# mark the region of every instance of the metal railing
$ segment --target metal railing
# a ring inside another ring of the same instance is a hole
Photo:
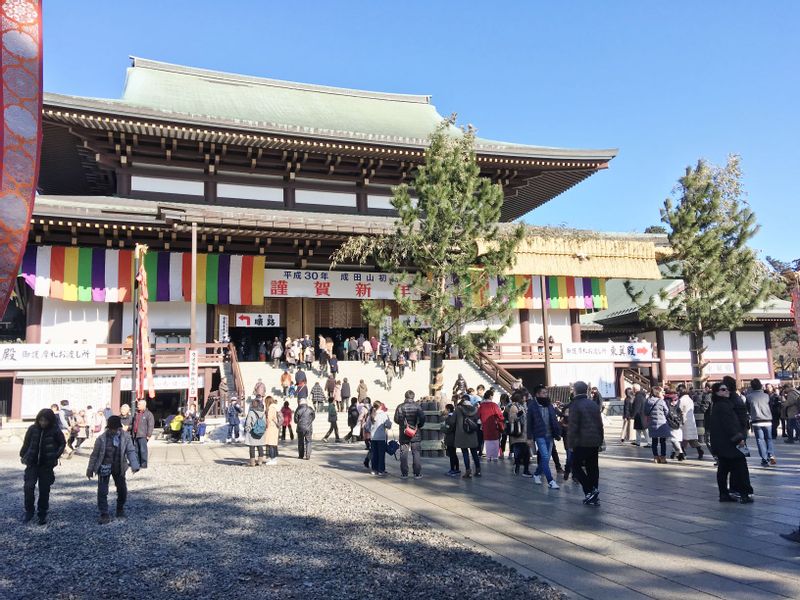
[[[562,345],[559,343],[534,342],[518,343],[496,343],[484,352],[490,358],[495,361],[515,360],[536,361],[544,362],[545,358],[545,345],[549,346],[551,359],[561,359],[563,356]]]

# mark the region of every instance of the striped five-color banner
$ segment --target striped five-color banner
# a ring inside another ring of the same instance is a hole
[[[34,291],[35,295],[71,301],[120,302],[132,302],[134,270],[132,250],[122,250],[28,245],[19,274]],[[197,254],[197,303],[258,305],[263,303],[265,257],[222,254]],[[145,257],[149,301],[189,301],[191,297],[191,253],[149,251]]]
[[[587,278],[564,276],[549,276],[544,278],[545,288],[542,294],[541,277],[528,275],[514,275],[514,286],[517,290],[521,290],[527,285],[524,293],[520,292],[511,301],[511,307],[519,309],[541,309],[543,301],[546,308],[557,309],[577,309],[598,310],[608,308],[608,303],[605,280],[597,278]],[[480,297],[488,292],[489,297],[495,297],[498,285],[503,285],[505,280],[490,277],[487,285],[480,289],[475,290],[475,301],[480,303]]]

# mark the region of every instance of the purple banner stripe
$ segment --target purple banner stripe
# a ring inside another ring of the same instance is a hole
[[[37,250],[36,246],[28,245],[24,253],[20,273],[29,287],[34,288],[35,286],[36,266]]]
[[[594,304],[592,290],[592,278],[588,278],[584,277],[583,280],[584,306],[587,309],[595,309]]]
[[[156,298],[157,301],[170,301],[170,288],[169,284],[171,275],[170,270],[170,252],[158,252],[157,257],[157,275]]]
[[[95,248],[92,252],[91,285],[92,285],[92,300],[96,302],[105,302],[105,267],[106,251],[102,248]]]
[[[230,276],[230,260],[231,258],[229,254],[220,254],[218,266],[218,304],[230,304],[229,284]]]

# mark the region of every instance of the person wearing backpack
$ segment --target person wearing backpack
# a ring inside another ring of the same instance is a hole
[[[412,454],[413,475],[415,479],[421,478],[421,429],[425,423],[426,419],[424,412],[420,404],[415,401],[415,395],[413,391],[409,390],[405,392],[404,402],[397,407],[394,416],[394,421],[399,427],[400,456],[401,478],[406,479],[408,475],[408,453]]]
[[[679,396],[673,389],[668,387],[665,393],[665,400],[668,409],[667,418],[670,429],[670,441],[672,448],[670,459],[676,459],[682,462],[685,458],[682,446],[683,438],[683,432],[684,416],[680,406]]]
[[[670,436],[671,430],[667,420],[668,408],[663,398],[663,389],[659,386],[654,386],[651,390],[651,397],[647,400],[643,409],[643,415],[648,418],[648,428],[652,443],[651,447],[655,463],[664,464],[667,462],[666,455],[666,440]]]
[[[294,421],[296,425],[298,444],[298,455],[300,459],[310,460],[311,451],[311,440],[313,433],[313,422],[316,415],[314,410],[308,403],[306,399],[299,399],[299,405],[294,414]]]
[[[351,442],[355,441],[356,437],[353,432],[358,423],[360,414],[359,411],[357,398],[351,398],[350,402],[351,402],[347,412],[347,423],[349,431],[343,439],[347,442]]]
[[[529,478],[534,477],[529,471],[531,455],[527,440],[527,413],[526,406],[527,392],[523,389],[517,389],[512,394],[510,404],[507,411],[507,417],[506,430],[510,446],[510,452],[514,459],[514,474],[519,475],[521,466],[523,470],[522,477]]]
[[[464,394],[455,409],[456,423],[454,446],[461,449],[464,461],[465,471],[463,478],[467,479],[472,478],[473,472],[470,466],[470,454],[474,463],[474,477],[481,477],[480,459],[478,453],[478,440],[477,407],[472,405],[472,399],[468,394]]]
[[[444,435],[444,441],[446,452],[450,462],[450,470],[445,474],[453,478],[461,474],[458,456],[454,443],[456,426],[456,418],[453,404],[448,403],[445,407],[444,414],[445,418],[440,427]]]
[[[385,460],[387,444],[387,430],[391,428],[391,422],[380,401],[375,401],[372,406],[369,419],[370,437],[370,447],[371,455],[370,460],[371,474],[381,477],[386,477]]]
[[[338,414],[336,405],[334,399],[331,397],[328,402],[327,411],[328,422],[330,424],[328,432],[323,436],[322,441],[327,442],[331,432],[335,434],[335,443],[341,443],[342,441],[339,435],[338,426]]]
[[[269,466],[277,464],[278,460],[278,445],[279,431],[284,418],[278,410],[277,405],[277,400],[270,395],[265,399],[266,431],[264,437],[264,442],[267,449],[268,458],[264,464]]]
[[[256,396],[252,401],[246,418],[244,427],[245,435],[245,443],[249,448],[249,461],[247,466],[252,467],[263,464],[265,460],[265,435],[267,427],[267,423],[262,400],[260,396]],[[256,460],[256,451],[259,457]]]

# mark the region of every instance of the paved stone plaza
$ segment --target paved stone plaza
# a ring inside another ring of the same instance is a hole
[[[259,468],[282,493],[291,493],[290,487],[275,483],[283,478],[295,485],[299,474],[314,489],[306,504],[316,507],[315,520],[323,514],[352,516],[348,510],[330,507],[321,486],[339,494],[343,491],[386,516],[394,506],[412,525],[423,524],[444,533],[480,554],[485,554],[525,575],[538,576],[573,598],[726,598],[800,598],[800,546],[781,539],[777,534],[796,528],[800,517],[800,446],[777,443],[779,466],[764,470],[751,458],[751,474],[756,494],[753,505],[718,504],[712,460],[653,465],[647,450],[612,442],[601,458],[601,507],[583,507],[579,486],[567,481],[560,490],[549,490],[526,479],[512,477],[508,461],[484,466],[482,479],[464,480],[445,477],[447,458],[424,459],[422,480],[400,480],[398,463],[388,457],[389,478],[375,479],[362,467],[362,444],[316,444],[312,463],[296,461],[294,444],[281,445],[283,465]],[[164,534],[149,541],[156,547],[163,544],[178,514],[190,519],[193,510],[212,511],[222,520],[232,519],[223,496],[246,495],[255,470],[239,468],[246,455],[246,447],[211,444],[186,446],[153,443],[150,471],[131,477],[130,515],[147,511],[150,522],[154,508],[165,511]],[[86,518],[81,530],[94,531],[94,483],[79,478],[76,466],[86,458],[76,457],[58,471],[52,502],[53,519],[46,528],[57,537],[71,526],[59,521]],[[14,447],[6,443],[0,449],[3,486],[0,508],[4,530],[17,538],[31,536],[40,543],[41,530],[14,524],[21,510],[21,469],[15,472]],[[189,495],[185,498],[169,489],[168,480],[192,472],[228,481],[219,498]],[[309,516],[304,505],[292,519],[293,505],[277,499],[275,488],[261,491],[258,506],[266,510],[286,511],[287,526],[293,527]],[[77,557],[81,551],[80,541],[58,540]],[[242,558],[231,535],[222,550]],[[286,532],[287,540],[300,540],[296,533]],[[352,535],[347,527],[340,532],[344,540]],[[73,498],[81,508],[63,506]]]

